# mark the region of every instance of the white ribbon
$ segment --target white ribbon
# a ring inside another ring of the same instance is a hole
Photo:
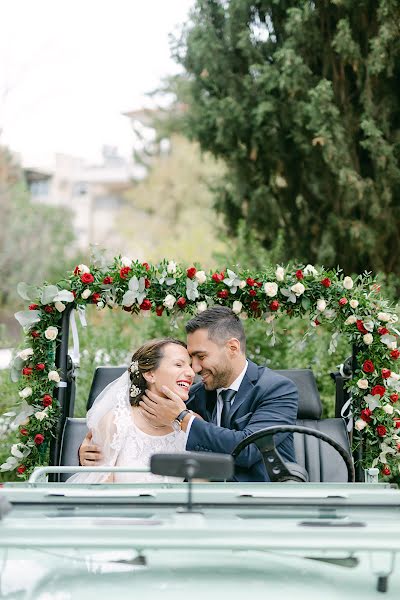
[[[73,348],[71,354],[71,358],[74,366],[79,367],[80,363],[80,352],[79,337],[76,323],[75,314],[75,309],[71,310],[70,324],[72,333],[73,343]],[[85,311],[85,307],[79,306],[77,310],[78,310],[78,315],[82,328],[87,326]]]
[[[353,420],[352,405],[351,407],[352,402],[352,398],[350,397],[343,406],[341,410],[341,417],[345,419],[348,419],[347,428],[347,432],[351,432],[353,428]],[[347,410],[348,410],[347,414],[345,414]]]

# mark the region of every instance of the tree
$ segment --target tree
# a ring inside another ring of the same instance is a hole
[[[339,263],[348,273],[369,270],[400,273],[400,263],[397,259],[400,249],[400,2],[392,0],[197,0],[190,21],[175,44],[176,57],[186,70],[183,95],[188,107],[185,122],[187,134],[199,142],[202,149],[225,161],[227,170],[216,195],[217,208],[224,214],[231,232],[235,233],[241,220],[258,233],[266,249],[273,247],[278,231],[284,236],[282,260],[295,259],[333,266]]]

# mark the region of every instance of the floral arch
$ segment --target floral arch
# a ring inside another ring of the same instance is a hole
[[[309,320],[310,328],[333,322],[334,330],[330,350],[334,349],[337,336],[342,333],[357,349],[357,367],[349,386],[353,401],[355,428],[365,436],[366,446],[363,461],[363,467],[377,466],[385,479],[398,476],[400,472],[400,375],[396,372],[400,353],[398,346],[400,334],[395,327],[397,316],[381,296],[379,287],[368,272],[353,279],[338,270],[318,270],[311,265],[294,267],[268,266],[263,271],[253,272],[227,268],[218,272],[206,272],[197,265],[187,268],[172,261],[164,260],[155,266],[119,256],[109,265],[95,261],[89,266],[80,263],[59,284],[33,288],[20,283],[18,292],[29,303],[29,310],[18,312],[15,316],[24,329],[26,346],[14,359],[11,372],[12,379],[19,384],[19,395],[22,402],[15,423],[18,427],[18,442],[12,445],[10,456],[0,469],[4,471],[16,470],[19,477],[26,478],[34,467],[47,462],[49,445],[55,433],[60,413],[57,397],[57,386],[63,386],[55,364],[55,354],[63,312],[70,303],[79,308],[94,303],[99,310],[121,306],[126,312],[161,315],[194,314],[214,304],[227,305],[242,318],[258,318],[271,323],[283,313]]]

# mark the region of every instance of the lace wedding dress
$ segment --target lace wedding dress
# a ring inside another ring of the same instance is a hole
[[[92,442],[101,448],[103,459],[97,466],[114,466],[149,467],[151,455],[161,453],[180,453],[185,451],[186,443],[186,434],[181,431],[159,436],[147,434],[137,427],[134,421],[134,415],[129,400],[129,373],[124,373],[120,378],[110,384],[105,389],[96,399],[92,407],[87,414],[87,424],[93,435]],[[67,483],[100,483],[112,480],[116,483],[157,482],[178,482],[184,479],[145,473],[78,473],[68,479]]]

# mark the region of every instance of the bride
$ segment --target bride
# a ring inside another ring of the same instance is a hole
[[[150,423],[138,404],[147,388],[162,395],[162,386],[166,386],[177,394],[185,403],[188,399],[190,387],[194,379],[194,372],[190,365],[190,358],[184,342],[170,338],[149,340],[133,354],[130,366],[122,376],[108,385],[100,394],[87,414],[87,423],[90,433],[86,440],[91,437],[92,443],[100,447],[102,458],[97,466],[119,466],[148,467],[151,455],[159,453],[177,453],[186,451],[186,435],[175,422],[172,426]],[[78,473],[67,479],[68,483],[91,483],[114,482],[119,483],[136,482],[177,481],[177,479],[146,473]]]

